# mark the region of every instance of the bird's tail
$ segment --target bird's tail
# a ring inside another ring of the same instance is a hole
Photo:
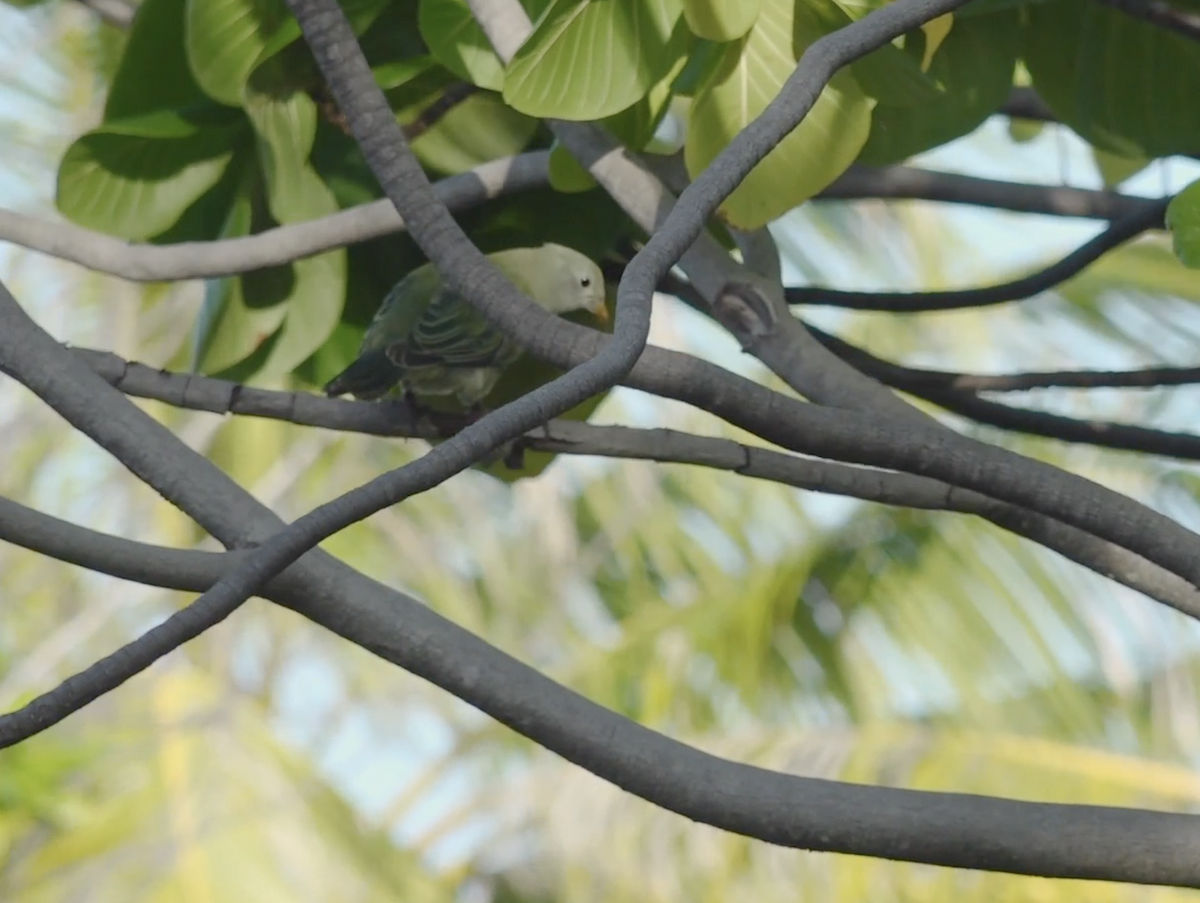
[[[327,396],[334,397],[346,394],[353,394],[359,400],[372,400],[382,397],[396,385],[400,378],[402,372],[390,359],[383,350],[364,353],[350,364],[346,369],[331,380],[325,385],[324,390]]]

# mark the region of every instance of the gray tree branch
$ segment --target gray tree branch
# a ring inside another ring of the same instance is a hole
[[[462,631],[436,634],[440,619],[417,606],[394,602],[389,606],[349,606],[338,615],[325,610],[327,626],[418,674],[439,673],[442,685],[566,757],[636,793],[690,817],[777,843],[955,865],[1076,877],[1102,877],[1153,883],[1196,884],[1200,873],[1191,854],[1200,835],[1195,818],[1092,807],[1047,806],[974,797],[886,790],[791,778],[718,760],[654,734],[567,692],[528,669],[510,667],[511,660]],[[857,24],[910,14],[919,5],[899,0]],[[347,574],[348,589],[364,597],[379,592]],[[16,356],[0,329],[0,357],[8,367]],[[1115,503],[1117,515],[1139,511],[1101,493],[1096,501]],[[1017,478],[1018,459],[1001,468],[1000,479]],[[980,462],[972,461],[963,476],[977,481]],[[37,378],[47,396],[63,386]],[[1086,498],[1096,487],[1068,482]],[[313,594],[320,599],[325,588],[314,581]],[[833,413],[838,421],[855,417],[847,413]],[[912,452],[899,441],[900,458]],[[824,423],[836,434],[837,422]],[[934,467],[952,466],[944,459]],[[311,606],[311,599],[292,601]]]
[[[68,223],[47,221],[0,208],[0,239],[102,272],[138,282],[170,281],[227,276],[286,263],[326,251],[405,230],[406,226],[390,201],[384,199],[314,220],[270,229],[247,237],[165,245],[134,244]],[[547,185],[547,151],[536,151],[488,162],[474,169],[439,181],[434,190],[448,209],[456,212],[476,207],[488,200]]]
[[[1014,506],[928,478],[802,458],[727,440],[692,435],[672,430],[643,430],[554,420],[524,436],[526,447],[539,451],[692,464],[724,470],[817,492],[841,495],[884,504],[978,515],[1009,531],[1032,540],[1081,565],[1193,617],[1200,617],[1200,591],[1140,556],[1071,527]],[[110,353],[74,349],[104,381],[132,396],[154,399],[187,409],[262,417],[304,425],[383,436],[436,439],[455,431],[466,421],[456,416],[414,418],[407,404],[386,402],[364,403],[300,393],[258,389],[204,376],[171,373],[128,362]]]
[[[440,686],[531,739],[617,784],[690,818],[782,845],[1018,873],[1192,886],[1200,884],[1200,869],[1191,853],[1200,839],[1200,819],[1138,810],[1037,804],[969,795],[891,790],[781,775],[711,757],[642,727],[561,687],[422,606],[314,550],[269,585],[270,598],[389,661]],[[81,361],[27,320],[5,295],[0,295],[0,361],[7,372],[30,365],[36,372],[32,387],[47,403],[227,543],[279,528],[278,519],[97,376]],[[10,724],[0,718],[0,737]]]

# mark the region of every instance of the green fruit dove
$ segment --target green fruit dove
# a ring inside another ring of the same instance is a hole
[[[464,408],[475,409],[493,389],[503,372],[520,358],[522,350],[460,296],[447,288],[432,264],[425,264],[404,277],[389,292],[366,332],[357,359],[324,387],[328,396],[351,394],[361,400],[375,400],[401,390],[407,398],[454,396]],[[579,252],[557,244],[549,243],[533,248],[516,248],[492,253],[487,257],[522,291],[549,312],[560,315],[584,310],[606,321],[605,282],[597,264]]]

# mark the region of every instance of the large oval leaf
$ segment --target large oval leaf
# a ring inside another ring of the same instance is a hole
[[[504,98],[511,106],[533,117],[573,120],[596,120],[619,112],[642,98],[675,64],[687,49],[691,34],[681,24],[681,0],[554,0],[533,32],[511,61],[505,78]]]
[[[1126,157],[1152,157],[1200,151],[1200,104],[1196,103],[1196,85],[1200,83],[1200,43],[1146,23],[1091,0],[1053,0],[1029,6],[1022,39],[1024,59],[1037,91],[1057,117],[1093,144]]]
[[[478,24],[465,0],[421,0],[418,19],[420,32],[433,56],[450,71],[480,87],[497,91],[502,89],[504,81],[503,67],[490,42]]]
[[[204,300],[194,329],[193,368],[208,374],[225,372],[248,358],[274,336],[287,313],[287,294],[291,283],[285,268],[273,268],[244,276],[206,280]],[[253,177],[244,178],[220,235],[221,238],[242,237],[251,233],[254,218]]]
[[[869,133],[871,103],[851,76],[841,73],[830,82],[801,124],[761,161],[722,206],[722,212],[731,224],[747,230],[761,227],[820,191],[845,171],[860,151]],[[789,0],[764,0],[759,18],[746,38],[728,47],[725,59],[710,82],[697,94],[692,107],[685,153],[686,168],[694,179],[743,128],[763,111],[795,68],[798,53],[825,33]]]
[[[932,57],[927,74],[943,87],[941,93],[923,104],[896,106],[882,101],[873,110],[870,136],[859,157],[859,161],[872,165],[892,164],[971,132],[998,109],[1011,90],[1020,27],[1016,11],[1005,12],[957,20]],[[906,51],[916,60],[926,56],[925,42],[913,41]]]
[[[285,27],[293,40],[299,37],[299,29],[283,0],[187,0],[186,52],[188,61],[198,83],[209,96],[231,106],[240,105],[246,80],[272,37]]]
[[[186,0],[186,57],[197,82],[210,97],[232,106],[240,104],[247,80],[256,66],[273,57],[301,37],[299,26],[283,0]],[[346,0],[341,4],[357,34],[364,31],[391,0]]]
[[[104,115],[105,121],[132,118],[161,109],[180,110],[208,99],[189,69],[184,49],[184,20],[185,0],[145,0],[139,8],[107,96]]]
[[[194,202],[220,180],[244,135],[243,117],[199,123],[173,112],[162,111],[148,116],[114,121],[78,139],[66,152],[58,172],[56,203],[63,215],[84,226],[131,240],[145,240],[171,227]]]
[[[314,101],[299,90],[283,97],[254,91],[252,78],[243,102],[255,128],[261,168],[265,176],[268,207],[276,222],[287,224],[316,219],[336,212],[339,208],[333,193],[308,162],[316,131],[317,116]],[[291,263],[293,281],[286,296],[286,318],[261,367],[261,372],[274,374],[290,372],[325,342],[340,320],[346,292],[346,254],[343,248]]]
[[[538,127],[537,121],[509,107],[495,93],[478,93],[467,98],[444,115],[435,125],[412,142],[412,151],[427,168],[447,174],[454,174],[471,169],[487,161],[519,153],[528,145]],[[410,118],[408,112],[401,113],[402,122]]]
[[[899,106],[907,106],[934,101],[939,94],[936,82],[923,71],[921,55],[915,56],[890,43],[884,45],[852,63],[844,70],[853,76],[863,93],[879,102]],[[867,14],[871,9],[832,0],[807,0],[794,11],[801,30],[796,37],[810,43],[813,38],[801,36],[814,33],[828,34],[846,27],[855,19]]]
[[[1172,236],[1174,254],[1188,268],[1200,268],[1200,181],[1195,181],[1174,197],[1168,206],[1166,213],[1166,222]]]
[[[683,10],[688,26],[696,36],[709,40],[723,42],[735,40],[746,34],[754,24],[760,10],[761,0],[683,0]]]

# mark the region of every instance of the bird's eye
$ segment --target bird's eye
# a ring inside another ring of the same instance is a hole
[[[590,277],[583,277],[581,280],[581,286],[585,288],[590,287],[591,283]]]

